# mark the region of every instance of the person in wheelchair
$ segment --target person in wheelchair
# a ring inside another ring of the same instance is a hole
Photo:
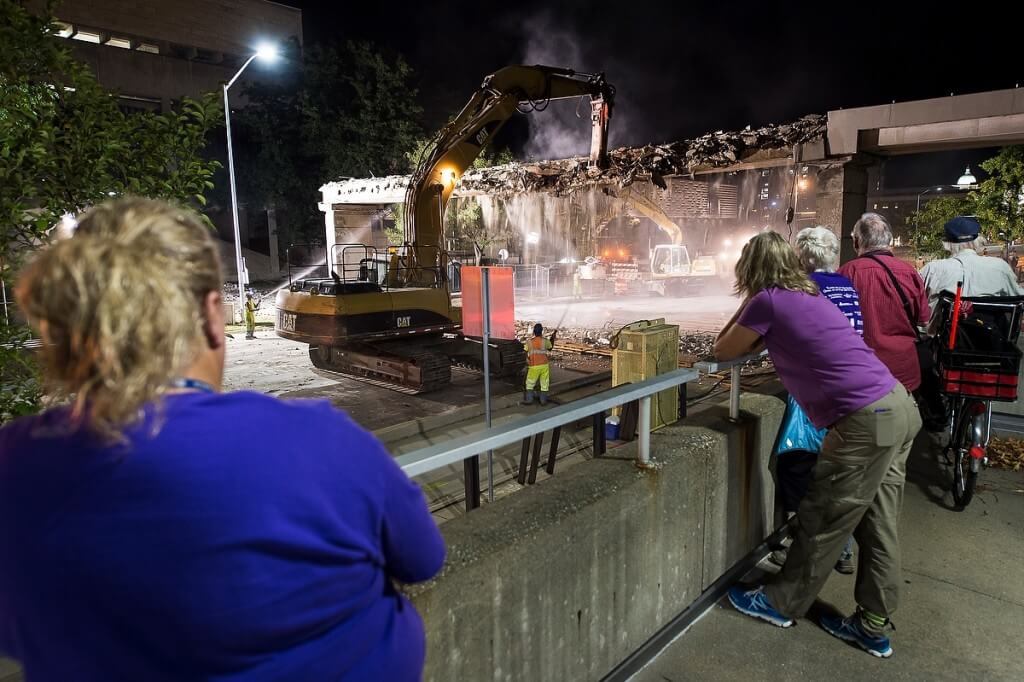
[[[956,341],[957,349],[1001,353],[1016,349],[1017,331],[1012,328],[1016,317],[1012,312],[1013,297],[1024,296],[1012,267],[1000,258],[988,258],[977,254],[986,242],[981,236],[981,225],[974,216],[957,216],[944,224],[945,238],[942,245],[951,257],[927,263],[921,272],[932,308],[932,318],[928,328],[929,334],[936,335],[939,347],[945,347],[949,339],[952,305],[958,283],[964,283],[960,293],[964,298]],[[944,430],[949,413],[942,399],[943,388],[939,375],[922,376],[922,389],[928,396],[928,401],[936,406],[932,408],[933,418],[926,420],[925,428],[932,431]],[[976,299],[993,298],[990,304]]]
[[[929,262],[922,269],[920,274],[924,280],[933,314],[930,331],[937,331],[936,307],[940,294],[945,291],[955,294],[959,282],[963,282],[962,297],[1001,296],[1023,296],[1024,291],[1018,283],[1017,278],[1011,267],[1003,259],[981,256],[978,252],[986,243],[980,232],[980,224],[974,216],[959,216],[945,223],[943,248],[951,254],[949,258]]]

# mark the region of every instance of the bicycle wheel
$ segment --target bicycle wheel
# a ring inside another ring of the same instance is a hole
[[[953,451],[953,482],[952,491],[954,502],[958,508],[963,509],[972,501],[977,475],[973,459],[970,454],[972,444],[972,416],[967,409],[963,409],[959,415],[956,429],[950,442],[950,446]]]

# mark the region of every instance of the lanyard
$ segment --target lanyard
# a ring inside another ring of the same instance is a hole
[[[200,380],[189,378],[177,378],[168,383],[172,388],[189,389],[196,390],[208,393],[216,393],[216,390],[209,384]]]

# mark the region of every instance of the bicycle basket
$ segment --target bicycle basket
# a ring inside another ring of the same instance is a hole
[[[940,343],[939,360],[942,391],[947,394],[1003,402],[1016,401],[1021,354],[1016,344],[1024,302],[1021,297],[975,297],[962,299],[964,304],[957,329],[954,349],[947,348],[950,332],[953,295],[945,291],[941,296],[938,304],[942,322],[938,338]]]

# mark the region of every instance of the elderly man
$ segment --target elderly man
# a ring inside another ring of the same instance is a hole
[[[865,213],[855,224],[853,230],[853,245],[859,256],[843,265],[838,272],[852,281],[859,294],[864,327],[864,340],[897,379],[912,393],[921,386],[922,379],[915,344],[917,337],[914,325],[927,325],[930,313],[924,282],[911,265],[894,257],[890,247],[893,237],[890,225],[884,217],[875,213]]]
[[[959,216],[945,223],[943,248],[951,253],[949,258],[928,262],[921,271],[927,290],[930,304],[933,310],[942,291],[956,292],[957,282],[963,282],[962,295],[967,296],[1019,296],[1024,294],[1011,267],[1001,258],[979,256],[977,251],[985,246],[985,240],[980,235],[980,225],[976,218],[969,216]]]

